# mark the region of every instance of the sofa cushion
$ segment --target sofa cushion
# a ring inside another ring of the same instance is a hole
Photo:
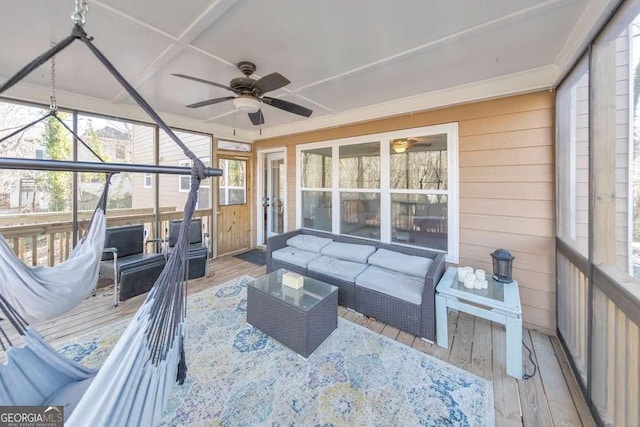
[[[308,263],[313,260],[321,256],[319,253],[306,251],[291,246],[288,246],[272,252],[272,258],[284,262],[295,265],[300,267],[307,268]]]
[[[366,264],[343,260],[326,256],[321,256],[309,262],[307,268],[311,271],[337,278],[349,282],[355,282],[355,278],[369,266]]]
[[[328,238],[324,238],[312,235],[298,234],[287,240],[287,245],[300,249],[304,251],[313,252],[319,253],[322,248],[332,242],[332,240]]]
[[[367,263],[368,258],[376,251],[376,247],[371,245],[352,244],[337,242],[332,242],[322,248],[319,252],[323,255],[344,260],[351,261],[358,263]]]
[[[369,264],[402,273],[423,278],[425,277],[432,262],[430,258],[408,255],[384,249],[378,249],[374,254],[369,257],[368,262]]]
[[[416,277],[400,273],[396,271],[386,269],[375,266],[370,266],[355,278],[356,285],[380,292],[409,302],[418,305],[422,303],[422,294],[424,286],[424,280]]]

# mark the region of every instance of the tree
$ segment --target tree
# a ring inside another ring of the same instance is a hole
[[[0,136],[6,136],[11,132],[40,117],[46,113],[43,110],[16,104],[0,102]],[[6,140],[0,144],[0,157],[31,158],[36,157],[36,149],[39,148],[39,138],[42,128],[31,127],[15,136]],[[8,194],[12,189],[17,186],[21,178],[33,177],[34,173],[31,171],[4,169],[0,171],[0,193]]]
[[[108,162],[111,160],[109,156],[105,154],[104,144],[97,132],[93,127],[92,121],[89,119],[87,122],[87,127],[83,139],[87,144],[104,162]],[[82,173],[82,181],[95,182],[104,182],[105,177],[103,173],[93,172]],[[92,156],[92,161],[100,161]]]
[[[46,158],[53,160],[66,160],[70,158],[72,151],[72,143],[66,131],[60,122],[51,116],[45,122],[45,128],[41,138]],[[50,203],[49,207],[51,211],[64,211],[70,209],[70,205],[72,190],[72,177],[69,172],[48,172],[45,177],[39,177],[40,186],[47,189],[50,197]],[[62,119],[64,119],[63,114],[59,113]]]

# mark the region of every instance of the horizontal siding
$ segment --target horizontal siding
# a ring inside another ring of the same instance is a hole
[[[519,282],[523,303],[524,321],[530,326],[552,334],[555,330],[555,200],[553,127],[554,121],[554,95],[545,91],[446,108],[351,125],[256,141],[256,150],[287,146],[287,170],[289,229],[295,228],[295,205],[296,145],[300,144],[402,129],[454,122],[459,124],[460,225],[460,264],[492,270],[490,253],[499,248],[509,249],[515,257],[513,275]]]
[[[160,179],[159,186],[160,190],[159,205],[163,207],[171,207],[178,211],[182,211],[188,196],[188,192],[179,192],[179,176],[175,175],[160,175]],[[188,160],[181,149],[165,134],[161,131],[160,136],[159,152],[160,154],[160,164],[170,166],[179,166],[180,161]],[[200,158],[205,158],[210,157],[211,145],[211,138],[200,134],[183,132],[177,131],[176,134],[187,147],[194,152],[194,154]],[[211,186],[211,179],[202,181],[201,186]]]

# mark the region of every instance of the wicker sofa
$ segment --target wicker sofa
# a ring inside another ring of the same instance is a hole
[[[398,328],[431,341],[435,340],[435,288],[445,269],[444,254],[421,249],[304,229],[300,229],[272,237],[267,240],[267,273],[282,268],[335,285],[339,288],[338,297],[339,304]]]

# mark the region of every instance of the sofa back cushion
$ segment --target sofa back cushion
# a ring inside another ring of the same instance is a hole
[[[318,236],[303,234],[297,234],[287,240],[287,245],[306,251],[320,253],[321,249],[332,242],[332,239],[319,237]]]
[[[320,250],[321,254],[326,256],[359,263],[367,263],[368,258],[376,251],[376,247],[370,245],[354,244],[335,242],[331,242]]]
[[[368,258],[368,263],[376,266],[414,276],[424,278],[432,262],[433,261],[429,258],[407,255],[381,248]]]

